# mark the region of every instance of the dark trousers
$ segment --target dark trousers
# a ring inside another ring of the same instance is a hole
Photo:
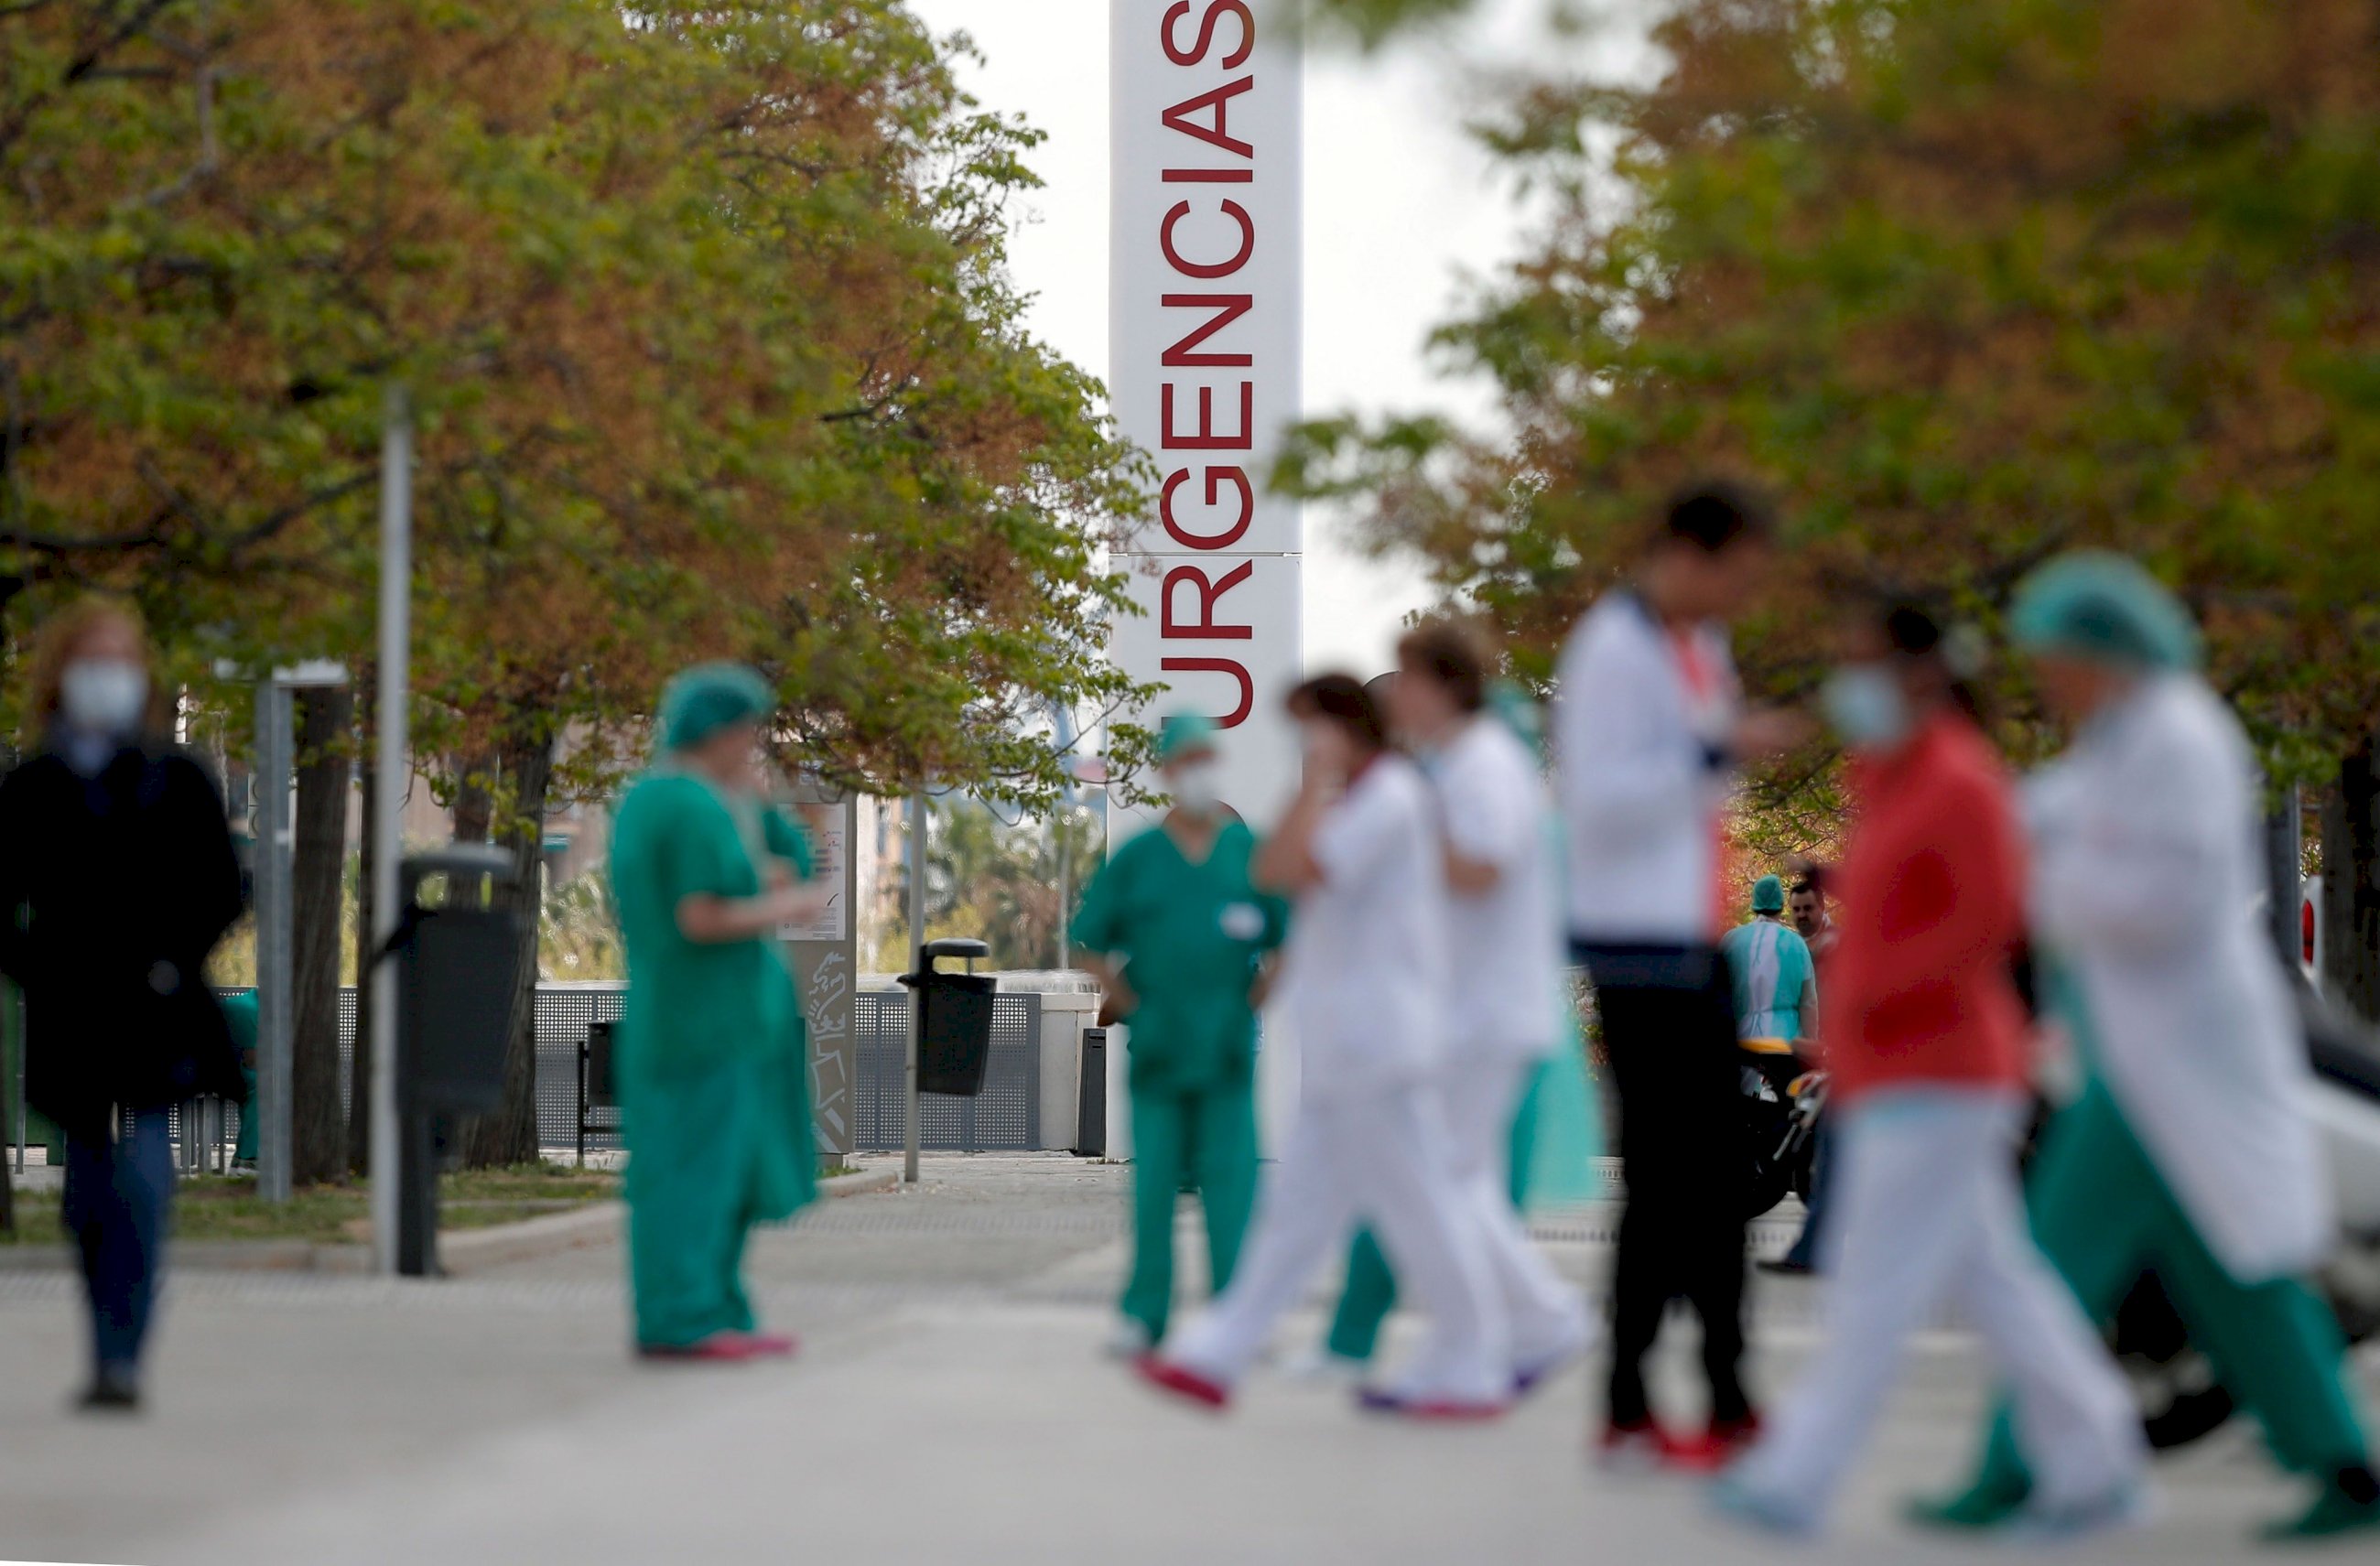
[[[1824,1113],[1814,1134],[1814,1163],[1804,1226],[1784,1259],[1792,1264],[1815,1269],[1819,1265],[1827,1220],[1827,1206],[1832,1160],[1831,1110]]]
[[[1595,986],[1601,1027],[1621,1108],[1621,1147],[1626,1193],[1613,1273],[1613,1344],[1608,1411],[1613,1425],[1637,1425],[1651,1416],[1643,1369],[1670,1300],[1684,1298],[1699,1317],[1713,1419],[1739,1419],[1749,1411],[1739,1371],[1743,1349],[1745,1202],[1739,1066],[1731,998],[1724,966],[1714,957],[1696,961],[1688,982],[1645,982],[1614,977]]]
[[[137,1368],[153,1305],[174,1174],[167,1112],[162,1109],[137,1113],[124,1136],[68,1136],[63,1218],[78,1251],[91,1305],[94,1358],[99,1366],[128,1371]]]

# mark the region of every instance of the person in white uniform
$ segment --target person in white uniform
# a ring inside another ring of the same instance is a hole
[[[1152,1386],[1197,1402],[1221,1408],[1318,1268],[1366,1223],[1379,1238],[1400,1281],[1431,1317],[1427,1337],[1397,1383],[1396,1410],[1417,1418],[1480,1418],[1501,1413],[1511,1399],[1512,1355],[1508,1329],[1473,1226],[1459,1214],[1445,1172],[1451,1159],[1434,1081],[1447,1031],[1446,887],[1432,794],[1416,767],[1387,747],[1383,718],[1374,699],[1354,677],[1332,674],[1301,685],[1287,702],[1305,738],[1305,772],[1298,796],[1254,864],[1257,883],[1298,897],[1283,965],[1284,998],[1304,1051],[1300,1106],[1280,1163],[1260,1199],[1252,1234],[1229,1288],[1137,1368]]]
[[[1565,946],[1554,866],[1548,856],[1551,800],[1536,758],[1512,728],[1484,709],[1492,657],[1484,635],[1469,624],[1441,619],[1417,627],[1402,639],[1389,700],[1400,734],[1416,749],[1436,794],[1451,901],[1447,942],[1452,964],[1448,1052],[1437,1080],[1449,1132],[1450,1178],[1460,1210],[1475,1228],[1511,1329],[1515,1392],[1525,1391],[1586,1347],[1591,1330],[1580,1294],[1558,1276],[1530,1239],[1512,1196],[1512,1125],[1532,1084],[1564,1033]]]

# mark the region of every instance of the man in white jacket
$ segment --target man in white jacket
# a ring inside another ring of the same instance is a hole
[[[2380,1493],[2332,1311],[2302,1281],[2333,1242],[2330,1194],[2309,1108],[2311,1072],[2281,971],[2251,912],[2264,880],[2254,769],[2237,719],[2196,674],[2197,636],[2184,609],[2140,566],[2117,555],[2083,552],[2047,564],[2022,588],[2010,616],[2013,639],[2034,655],[2046,703],[2077,724],[2072,747],[2033,782],[2026,811],[2034,839],[2034,935],[2048,961],[2046,994],[2088,1071],[2085,1091],[2050,1123],[2031,1174],[2029,1200],[2036,1240],[2093,1315],[2108,1316],[2145,1268],[2153,1268],[2230,1391],[2260,1419],[2276,1457],[2320,1487],[2308,1511],[2266,1531],[2270,1536],[2307,1537],[2380,1528]],[[2014,1513],[2031,1485],[2006,1414],[2001,1414],[1977,1481],[1961,1496],[1918,1509],[1924,1521],[1986,1526]]]
[[[1610,1464],[1714,1466],[1750,1439],[1759,1426],[1740,1378],[1745,1216],[1737,1040],[1730,982],[1717,947],[1734,902],[1722,882],[1722,813],[1740,759],[1780,748],[1799,733],[1795,720],[1742,710],[1724,626],[1749,603],[1769,557],[1770,521],[1756,502],[1726,485],[1702,485],[1676,495],[1655,531],[1633,586],[1604,594],[1574,630],[1560,664],[1554,722],[1560,802],[1567,826],[1569,929],[1573,953],[1587,968],[1621,1110],[1621,1148],[1627,1193],[1613,1275],[1614,1339],[1603,1454]],[[1652,1416],[1642,1371],[1670,1300],[1683,1296],[1701,1317],[1704,1364],[1711,1387],[1708,1431],[1690,1439],[1665,1432]]]

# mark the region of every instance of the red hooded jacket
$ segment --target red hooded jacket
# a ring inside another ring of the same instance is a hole
[[[2026,1081],[2028,1025],[2010,968],[2023,934],[2024,853],[2010,775],[1985,737],[1961,713],[1933,716],[1900,750],[1854,761],[1850,778],[1858,812],[1845,857],[1832,879],[1840,939],[1829,958],[1824,1003],[1824,1039],[1834,1091],[1844,1101],[1881,1086],[1925,1084],[2017,1088]]]

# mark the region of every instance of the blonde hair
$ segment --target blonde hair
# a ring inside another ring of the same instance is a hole
[[[128,602],[93,594],[76,601],[52,615],[39,628],[28,669],[31,698],[27,712],[36,736],[53,726],[60,714],[64,673],[91,632],[111,622],[129,629],[139,648],[140,663],[150,675],[151,698],[147,722],[152,731],[163,727],[165,697],[157,678],[153,650],[141,617]]]

